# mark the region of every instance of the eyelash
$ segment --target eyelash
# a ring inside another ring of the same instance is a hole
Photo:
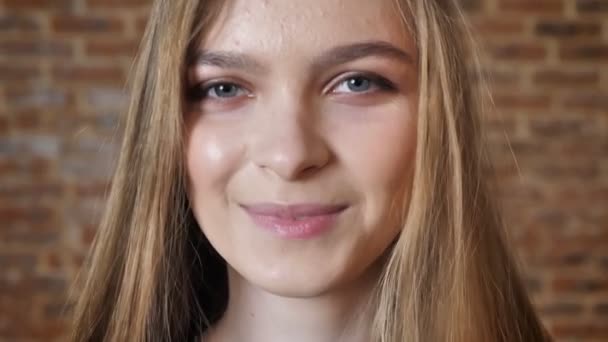
[[[390,81],[383,77],[373,73],[350,73],[343,77],[333,85],[330,89],[334,89],[348,81],[359,78],[365,79],[371,82],[371,87],[376,87],[376,90],[372,90],[360,92],[351,92],[355,94],[359,93],[361,94],[365,94],[377,91],[387,92],[391,92],[397,89],[395,85]],[[223,85],[233,86],[237,87],[237,90],[248,90],[235,82],[218,80],[213,82],[207,83],[201,82],[189,88],[187,92],[187,97],[190,102],[197,102],[205,100],[209,98],[208,93],[215,87]],[[233,97],[227,97],[227,101]],[[216,99],[221,99],[221,97],[216,97]]]

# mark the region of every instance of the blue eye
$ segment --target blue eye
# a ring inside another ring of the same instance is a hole
[[[206,85],[201,83],[194,86],[188,90],[187,96],[189,101],[196,102],[202,101],[206,99],[221,100],[228,100],[247,94],[247,90],[244,88],[234,83],[226,82],[218,82],[216,83]]]
[[[205,90],[205,97],[218,98],[229,98],[237,96],[242,94],[243,89],[235,84],[229,83],[219,83],[207,87]]]
[[[371,84],[370,80],[362,77],[354,77],[347,80],[346,81],[348,89],[354,92],[361,92],[370,90]]]
[[[371,92],[379,90],[390,90],[395,89],[393,85],[387,80],[381,77],[377,76],[354,75],[346,78],[339,82],[337,86],[334,88],[333,92],[338,93],[364,93]]]

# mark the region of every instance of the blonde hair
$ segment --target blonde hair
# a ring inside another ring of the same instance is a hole
[[[543,341],[547,339],[525,291],[505,241],[503,223],[490,192],[486,171],[490,164],[481,137],[479,118],[483,108],[478,87],[479,67],[462,14],[454,0],[395,0],[404,23],[416,39],[419,59],[419,100],[416,161],[409,206],[402,209],[403,229],[396,243],[392,246],[375,294],[377,305],[372,334],[375,340],[383,342],[470,341]],[[221,316],[227,301],[225,263],[206,240],[192,215],[186,196],[183,113],[185,73],[191,51],[222,8],[224,2],[197,0],[157,0],[154,4],[131,81],[131,101],[124,125],[124,138],[107,205],[93,248],[75,312],[73,341],[181,341],[195,336]]]

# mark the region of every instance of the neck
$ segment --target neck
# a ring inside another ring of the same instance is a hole
[[[278,341],[287,341],[298,342],[303,341],[332,342],[340,341],[357,342],[369,341],[373,312],[371,302],[373,290],[378,278],[379,272],[373,269],[357,281],[348,282],[348,286],[335,289],[316,297],[308,298],[293,298],[280,296],[266,291],[250,283],[229,267],[229,301],[227,309],[221,320],[204,337],[204,342],[229,341],[269,342]]]

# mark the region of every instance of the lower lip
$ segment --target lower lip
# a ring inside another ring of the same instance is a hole
[[[320,235],[327,231],[333,227],[338,217],[345,209],[331,214],[303,217],[299,219],[290,219],[264,215],[255,214],[248,211],[247,212],[252,219],[257,225],[274,233],[283,238],[290,239],[309,239]]]

